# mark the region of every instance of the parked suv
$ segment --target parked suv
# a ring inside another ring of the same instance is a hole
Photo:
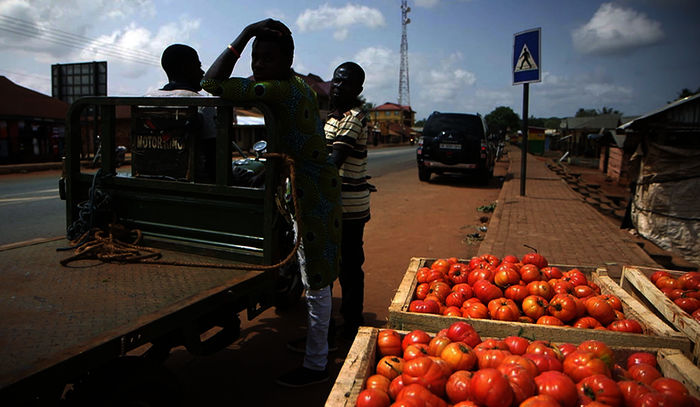
[[[431,174],[456,173],[472,174],[477,175],[485,184],[492,177],[495,164],[495,152],[494,147],[490,141],[488,130],[485,120],[479,115],[462,113],[449,113],[433,112],[428,118],[423,129],[423,134],[417,149],[417,158],[419,178],[422,181],[429,181]]]

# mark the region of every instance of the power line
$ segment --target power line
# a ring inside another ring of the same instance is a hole
[[[38,27],[27,21],[2,15],[0,15],[0,30],[14,33],[23,36],[31,38],[36,37],[38,33],[42,36],[42,40],[54,44],[82,50],[86,48],[86,43],[91,43],[91,47],[99,47],[99,52],[125,61],[139,63],[156,66],[160,66],[159,58],[151,54],[141,51],[136,51],[103,41],[99,41],[82,36],[55,29],[50,29]]]

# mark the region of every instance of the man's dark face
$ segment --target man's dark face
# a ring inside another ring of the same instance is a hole
[[[256,81],[275,80],[282,80],[289,78],[289,70],[291,66],[291,62],[288,57],[284,55],[279,45],[274,42],[262,40],[257,40],[253,43],[252,54],[252,58],[251,67]]]
[[[334,72],[331,84],[331,93],[330,91],[331,103],[336,107],[348,107],[354,103],[362,90],[362,84],[361,84],[357,74],[351,70],[344,67],[339,67]]]
[[[201,91],[200,83],[203,77],[204,73],[201,67],[201,63],[197,57],[186,61],[186,68],[185,72],[186,78],[187,83]]]

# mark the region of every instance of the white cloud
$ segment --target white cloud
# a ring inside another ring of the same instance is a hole
[[[381,104],[388,101],[396,102],[398,89],[399,55],[398,53],[390,49],[382,47],[369,47],[358,52],[353,58],[365,71],[366,76],[363,94],[370,103]],[[336,65],[344,61],[337,61]]]
[[[419,7],[431,8],[437,5],[440,1],[441,0],[415,0],[415,5]]]
[[[334,38],[341,41],[347,37],[349,28],[354,25],[363,25],[370,28],[380,27],[385,25],[385,18],[379,10],[365,6],[361,6],[349,4],[339,8],[329,6],[327,3],[316,9],[308,9],[302,12],[296,20],[296,24],[302,32],[329,29],[335,29]]]
[[[584,54],[601,54],[626,53],[641,47],[656,44],[664,38],[664,34],[659,22],[650,19],[644,14],[637,11],[616,6],[611,3],[603,3],[589,22],[573,31],[572,36],[574,47]]]

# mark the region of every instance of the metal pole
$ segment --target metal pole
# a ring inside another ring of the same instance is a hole
[[[525,196],[526,174],[527,164],[528,142],[528,118],[529,114],[528,110],[529,96],[529,83],[525,83],[523,90],[523,136],[522,147],[521,168],[520,191],[520,196]]]

